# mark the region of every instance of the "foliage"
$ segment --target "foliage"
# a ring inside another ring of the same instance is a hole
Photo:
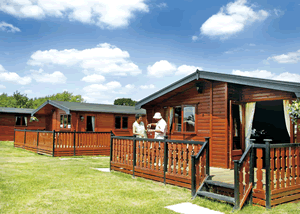
[[[293,123],[295,124],[297,123],[297,119],[300,118],[300,99],[298,99],[291,102],[293,103],[291,105],[290,103],[288,109],[289,115]]]
[[[51,95],[44,97],[36,98],[32,99],[28,98],[26,94],[21,94],[21,93],[17,91],[11,96],[9,96],[5,93],[1,94],[0,97],[0,107],[4,107],[23,108],[33,108],[35,109],[48,100],[66,101],[69,102],[85,102],[81,95],[72,95],[74,94],[66,91],[62,92],[64,93],[59,93]]]
[[[120,99],[115,99],[114,101],[114,105],[120,105],[131,106],[135,106],[135,105],[137,101],[135,101],[130,98],[118,98]]]

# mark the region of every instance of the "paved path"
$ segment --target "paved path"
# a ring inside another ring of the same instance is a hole
[[[172,205],[165,207],[165,208],[169,209],[178,213],[185,214],[200,214],[198,213],[205,214],[223,214],[222,212],[211,210],[207,208],[201,207],[197,205],[191,203],[185,202],[187,203],[182,203],[174,205]]]

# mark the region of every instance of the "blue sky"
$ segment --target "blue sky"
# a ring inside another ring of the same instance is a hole
[[[298,82],[300,82],[299,64],[300,60],[300,25],[299,20],[300,2],[256,0],[208,1],[187,0],[183,1],[143,0],[84,0],[1,0],[0,5],[0,92],[11,95],[17,90],[31,98],[60,93],[66,90],[75,94],[81,94],[87,102],[111,104],[116,98],[129,97],[135,100],[139,100],[199,69],[207,71]]]

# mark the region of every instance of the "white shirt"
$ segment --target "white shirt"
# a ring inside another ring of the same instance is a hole
[[[141,120],[140,125],[136,120],[133,124],[133,131],[134,135],[136,133],[138,134],[137,137],[142,137],[143,134],[145,137],[145,129],[144,124]]]
[[[157,124],[155,130],[157,130],[162,132],[164,133],[161,133],[155,132],[155,139],[164,139],[164,136],[166,136],[167,128],[167,124],[163,118],[161,119],[157,122]]]

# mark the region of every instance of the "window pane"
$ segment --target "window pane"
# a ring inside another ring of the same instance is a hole
[[[195,107],[193,106],[185,106],[183,109],[184,118],[183,119],[183,128],[184,130],[182,131],[191,132],[195,132]]]
[[[26,126],[25,116],[23,116],[21,117],[22,121],[22,125],[25,126]]]
[[[175,107],[175,111],[173,112],[175,112],[174,119],[175,131],[181,131],[181,109],[182,109],[180,105],[179,107]]]
[[[168,125],[168,108],[166,107],[164,107],[164,119]]]
[[[72,126],[71,125],[71,115],[68,115],[68,125]]]
[[[67,115],[64,115],[64,128],[68,127],[67,126]]]
[[[115,127],[116,129],[120,129],[121,127],[121,117],[120,116],[116,116],[115,119]]]
[[[18,116],[16,118],[16,125],[21,125],[21,118],[22,117]]]
[[[63,115],[61,115],[60,118],[60,124],[63,125]]]
[[[123,129],[127,129],[128,127],[128,117],[123,117],[122,120],[123,118],[122,123],[122,127]]]

